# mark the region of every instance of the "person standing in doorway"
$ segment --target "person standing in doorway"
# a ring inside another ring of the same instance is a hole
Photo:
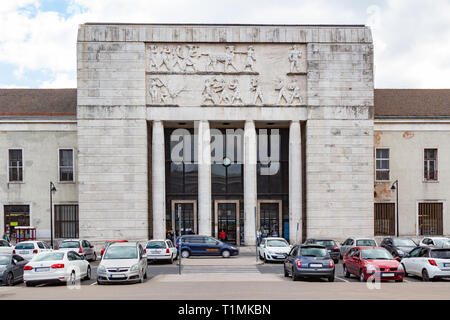
[[[221,241],[225,241],[226,239],[226,234],[224,230],[222,229],[219,234],[219,238]]]

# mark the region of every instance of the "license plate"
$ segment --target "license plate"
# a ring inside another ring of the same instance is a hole
[[[444,263],[444,265],[443,263],[444,267],[450,267],[450,264],[448,263]]]
[[[50,270],[50,269],[49,267],[45,267],[43,268],[35,268],[35,272],[45,272]]]
[[[322,264],[310,264],[310,267],[313,268],[321,268],[322,266]]]
[[[150,253],[154,253],[157,254],[161,253],[161,250],[150,250]]]
[[[113,278],[125,278],[125,275],[121,274],[114,274],[110,275],[111,280]]]
[[[29,251],[18,251],[19,254],[29,254]]]
[[[384,277],[394,277],[394,273],[382,273],[381,276]]]

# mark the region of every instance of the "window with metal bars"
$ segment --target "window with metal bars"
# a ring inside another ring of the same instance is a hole
[[[374,233],[376,236],[381,235],[395,235],[395,203],[375,203],[374,208],[375,208],[374,217]]]
[[[79,238],[79,224],[78,205],[55,205],[55,238]]]
[[[9,152],[9,182],[22,182],[23,180],[23,165],[22,150],[20,149],[10,149]]]
[[[437,159],[437,149],[425,149],[424,152],[424,180],[427,181],[436,181],[438,180]]]
[[[390,171],[389,156],[390,150],[388,149],[376,149],[376,180],[379,181],[389,181],[390,179]]]
[[[60,182],[70,182],[74,181],[73,176],[73,150],[71,149],[60,149],[59,152],[59,176]]]
[[[443,203],[436,203],[427,202],[423,203],[419,203],[418,214],[418,231],[419,235],[443,235]]]

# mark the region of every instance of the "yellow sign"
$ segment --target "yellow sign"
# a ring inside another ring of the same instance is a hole
[[[18,222],[10,222],[10,226],[18,226]]]

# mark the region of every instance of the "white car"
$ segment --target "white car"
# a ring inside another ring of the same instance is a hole
[[[376,247],[377,245],[375,239],[371,238],[362,238],[364,237],[358,238],[354,237],[350,237],[347,239],[342,243],[341,242],[340,252],[341,260],[349,249],[353,247],[360,246],[371,246]]]
[[[56,251],[40,253],[24,266],[24,281],[27,286],[32,286],[41,283],[61,282],[74,284],[79,280],[83,279],[87,280],[91,278],[91,268],[88,262],[84,258],[74,251],[64,251],[54,250]]]
[[[0,241],[0,254],[12,254],[13,248],[11,244],[7,241],[2,239]]]
[[[166,260],[172,262],[176,259],[178,254],[177,249],[173,244],[171,240],[165,239],[167,240],[157,239],[153,239],[148,241],[145,249],[147,257],[147,261],[150,262],[154,260]]]
[[[258,248],[258,252],[260,259],[264,259],[265,262],[270,261],[284,261],[286,257],[289,253],[292,247],[284,238],[273,237],[263,238]]]
[[[441,237],[425,237],[420,241],[419,246],[427,246],[446,247],[450,247],[450,240],[449,238]]]
[[[34,258],[33,257],[39,253],[45,252],[49,252],[53,251],[45,242],[39,241],[23,241],[25,242],[20,242],[16,244],[13,250],[13,253],[21,256],[25,259],[29,261],[30,261]]]
[[[90,244],[87,240],[77,239],[66,239],[61,242],[58,249],[64,251],[76,251],[79,255],[84,256],[85,256],[87,261],[96,261],[97,257],[96,253],[94,249],[94,246]]]
[[[406,276],[410,274],[422,277],[423,281],[429,281],[433,279],[450,278],[450,248],[430,247],[416,247],[400,261],[402,265]]]
[[[138,243],[134,242],[123,242],[121,243],[112,243],[106,250],[103,255],[97,270],[97,284],[99,285],[107,283],[128,282],[143,282],[147,277],[147,257],[142,246]]]

